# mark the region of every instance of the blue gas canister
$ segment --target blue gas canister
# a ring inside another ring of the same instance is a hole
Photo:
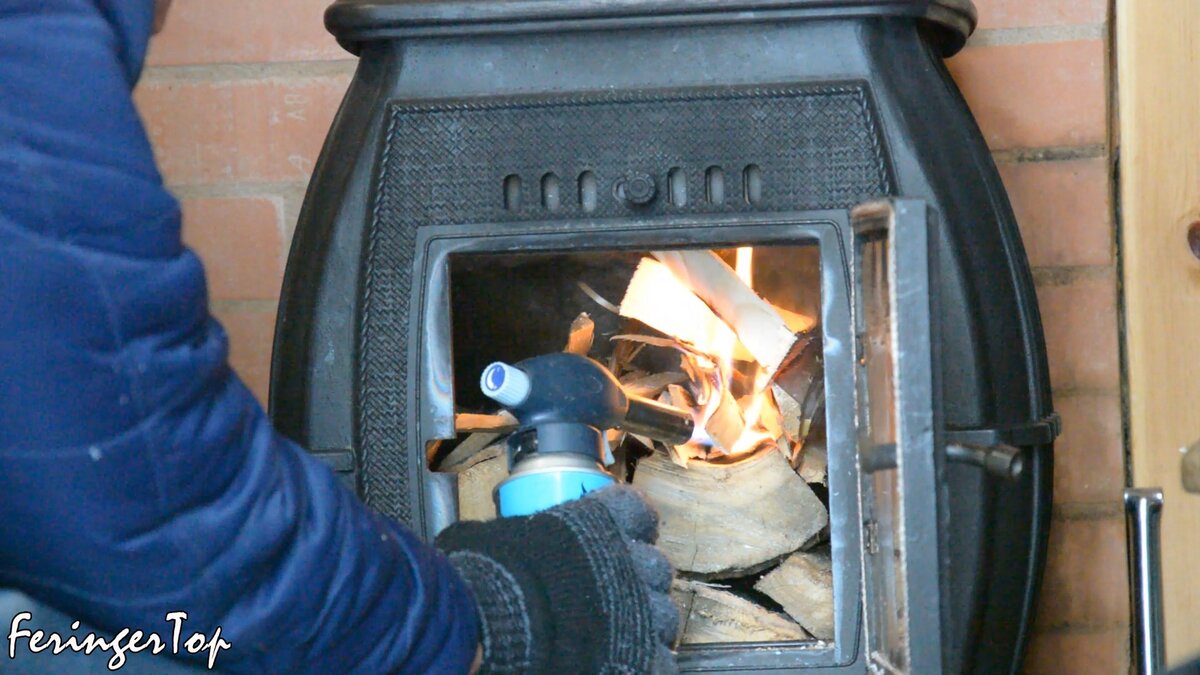
[[[495,497],[499,514],[504,517],[531,515],[615,483],[615,479],[604,469],[601,460],[606,454],[605,430],[619,428],[670,443],[681,443],[691,438],[694,428],[691,413],[626,393],[614,376],[597,362],[575,354],[557,353],[532,358],[514,365],[498,362],[486,367],[479,383],[484,393],[513,413],[521,427],[508,440],[510,476],[497,487]]]

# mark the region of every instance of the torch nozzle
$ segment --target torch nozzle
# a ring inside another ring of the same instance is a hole
[[[498,362],[489,365],[482,374],[480,385],[484,393],[513,412],[523,425],[542,426],[552,423],[580,424],[599,429],[617,428],[670,444],[684,444],[693,436],[694,422],[690,412],[628,393],[611,373],[597,362],[574,354],[556,353],[533,358],[514,365]]]
[[[672,445],[687,443],[693,436],[695,424],[691,413],[653,400],[633,395],[628,395],[629,407],[621,427],[626,432],[645,436]]]

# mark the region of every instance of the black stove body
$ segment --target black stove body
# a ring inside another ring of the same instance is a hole
[[[968,0],[708,0],[460,0],[421,2],[341,0],[327,13],[327,24],[361,63],[318,163],[293,243],[279,316],[271,389],[272,417],[282,431],[332,464],[371,506],[430,536],[456,518],[452,478],[427,470],[425,443],[454,435],[455,390],[478,375],[454,370],[448,259],[458,255],[805,243],[820,247],[837,625],[834,643],[691,646],[679,654],[684,671],[772,672],[816,668],[839,672],[1014,672],[1019,668],[1042,570],[1050,509],[1052,442],[1057,431],[1036,298],[1017,227],[987,147],[941,60],[962,46],[976,19]],[[879,528],[873,500],[897,507],[898,537],[909,537],[900,588],[878,577]],[[1023,472],[1013,480],[946,456],[1000,443],[1022,449]],[[880,381],[895,391],[889,428],[876,435],[863,411]],[[873,381],[871,336],[896,340],[884,380]],[[889,488],[871,471],[904,465]],[[867,462],[872,443],[891,449],[890,460]],[[720,172],[724,196],[713,198],[713,171]]]

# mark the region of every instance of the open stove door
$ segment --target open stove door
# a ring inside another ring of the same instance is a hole
[[[853,268],[858,446],[863,552],[865,638],[869,671],[877,673],[922,675],[943,672],[943,604],[945,508],[944,451],[937,403],[940,391],[931,322],[935,315],[936,298],[931,295],[929,230],[930,212],[923,201],[889,200],[865,204],[852,211],[854,238]]]

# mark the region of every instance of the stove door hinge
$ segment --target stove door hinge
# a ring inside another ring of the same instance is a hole
[[[878,522],[874,520],[866,520],[863,528],[864,536],[864,547],[867,553],[871,555],[875,555],[879,553],[878,536]]]

